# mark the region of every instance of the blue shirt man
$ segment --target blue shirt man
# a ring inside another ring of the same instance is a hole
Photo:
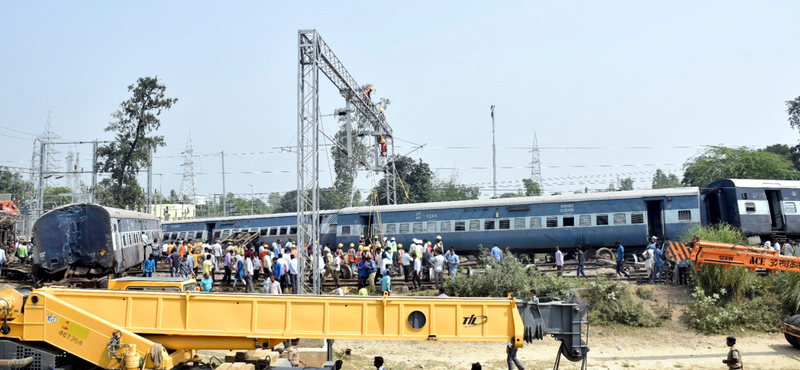
[[[621,244],[618,246],[617,253],[617,261],[624,261],[624,248]]]
[[[145,260],[144,263],[143,267],[145,274],[146,277],[152,277],[152,275],[156,268],[155,263],[155,259],[151,257]]]
[[[388,273],[388,272],[383,275],[383,276],[380,281],[382,292],[391,292],[391,279]]]
[[[283,267],[281,263],[277,262],[277,259],[274,259],[273,268],[273,275],[276,279],[280,279],[280,278],[283,274]]]
[[[499,262],[503,261],[502,260],[502,254],[501,250],[497,245],[496,243],[495,243],[491,250],[491,255]]]
[[[377,271],[377,267],[375,262],[374,260],[370,260],[367,264],[367,273],[368,275],[376,272]]]
[[[448,264],[449,272],[453,279],[455,278],[457,272],[457,268],[460,261],[459,257],[453,252],[454,253],[451,253],[448,259],[447,258]]]
[[[212,288],[213,283],[213,279],[209,277],[208,277],[201,280],[201,284],[203,292],[210,292]]]
[[[663,252],[658,248],[654,248],[654,259],[655,265],[662,265],[663,267]]]
[[[366,262],[364,261],[360,261],[358,264],[358,276],[361,277],[367,277],[368,275],[367,269],[368,267]]]

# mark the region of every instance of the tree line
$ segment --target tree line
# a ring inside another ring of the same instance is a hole
[[[166,87],[158,77],[141,77],[127,88],[132,96],[119,105],[105,131],[113,133],[116,140],[98,149],[97,171],[111,175],[102,180],[94,190],[97,203],[118,208],[143,210],[146,200],[144,191],[136,179],[137,172],[151,165],[150,153],[167,144],[164,137],[156,133],[161,126],[161,114],[177,103],[179,99],[166,96]],[[682,180],[657,168],[651,184],[653,189],[686,186],[704,187],[717,180],[727,178],[794,180],[800,179],[800,145],[774,144],[762,149],[736,148],[717,146],[710,147],[684,164]],[[358,171],[372,170],[371,158],[375,145],[373,137],[367,134],[371,127],[367,117],[355,111],[350,156],[347,151],[347,129],[343,115],[339,115],[339,128],[333,139],[334,145],[332,152],[336,177],[331,187],[320,189],[320,209],[337,209],[352,205],[386,204],[385,179],[379,179],[365,195],[355,189],[355,177]],[[480,194],[479,187],[462,185],[457,172],[445,177],[435,173],[422,159],[415,160],[405,155],[390,155],[385,158],[385,165],[394,169],[397,175],[397,204],[477,199]],[[228,195],[228,202],[241,214],[252,209],[252,213],[295,212],[297,191],[290,191],[281,195],[272,192],[267,202]],[[30,197],[32,186],[19,172],[0,167],[0,193],[10,193],[13,199],[25,200]],[[542,185],[526,177],[522,182],[523,187],[517,191],[500,194],[500,198],[543,195]],[[800,131],[800,96],[786,102],[789,126]],[[44,194],[56,200],[50,207],[69,202],[70,189],[61,187],[47,187]],[[633,190],[633,178],[625,178],[608,185],[605,191]],[[155,203],[184,203],[187,199],[179,199],[173,190],[168,197],[157,193]],[[205,205],[204,212],[221,214],[221,204]],[[392,101],[382,97],[376,104],[386,112]],[[368,84],[362,87],[367,90],[372,85]]]

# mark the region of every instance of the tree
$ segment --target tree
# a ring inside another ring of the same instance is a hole
[[[142,167],[150,166],[149,152],[165,145],[164,136],[147,136],[160,128],[161,124],[159,117],[162,112],[169,109],[177,102],[177,98],[165,98],[166,87],[155,77],[145,77],[137,79],[137,84],[128,86],[128,90],[133,96],[120,104],[120,108],[111,115],[115,120],[108,125],[104,131],[116,133],[116,141],[99,148],[97,154],[97,170],[111,174],[111,178],[103,180],[100,185],[107,189],[100,192],[100,203],[119,208],[141,208],[144,203],[144,194],[136,179],[136,175]]]
[[[652,189],[657,189],[670,188],[681,187],[681,183],[679,178],[675,174],[671,174],[667,175],[661,169],[657,169],[652,182]]]
[[[333,188],[347,200],[354,192],[353,188],[356,175],[358,170],[370,168],[375,143],[374,143],[371,135],[362,135],[373,130],[368,118],[357,110],[351,115],[353,124],[351,143],[352,156],[348,158],[347,147],[347,127],[344,114],[339,117],[340,127],[334,137],[335,146],[331,153],[334,159],[334,168],[336,175]],[[390,99],[382,98],[375,105],[385,111],[391,103]],[[371,83],[361,86],[362,91],[371,88]],[[337,112],[344,112],[344,108],[340,108]]]
[[[44,191],[44,210],[50,210],[73,202],[73,198],[72,196],[73,192],[71,188],[65,187],[51,187],[47,186]]]
[[[509,198],[520,197],[524,195],[520,192],[515,193],[513,192],[506,192],[508,193],[504,193],[497,197],[500,199]]]
[[[419,203],[431,201],[431,193],[433,186],[433,173],[428,164],[420,160],[416,163],[412,158],[405,156],[395,156],[393,161],[389,161],[389,166],[394,165],[397,177],[397,204]],[[380,180],[373,190],[372,199],[368,199],[369,203],[386,204],[386,185],[385,178]]]
[[[433,181],[433,191],[429,201],[435,202],[465,200],[471,200],[478,199],[480,192],[478,187],[471,187],[460,184],[459,176],[458,172],[454,172],[447,180],[436,176]]]
[[[342,198],[341,194],[333,188],[320,188],[319,193],[319,210],[325,210],[338,209],[342,208],[345,198]],[[286,192],[282,197],[279,203],[274,211],[280,213],[293,213],[297,212],[297,190]]]
[[[23,200],[27,198],[32,189],[31,184],[22,179],[22,175],[18,172],[12,172],[7,169],[9,168],[0,167],[0,193],[11,193],[11,200]]]
[[[542,190],[540,184],[536,182],[531,179],[523,178],[522,180],[525,188],[525,196],[542,196]]]
[[[800,178],[789,160],[775,153],[763,151],[757,151],[746,148],[711,147],[703,153],[683,166],[684,172],[682,183],[687,186],[697,186],[703,188],[716,180],[736,178],[786,180],[792,180]]]
[[[793,100],[786,101],[788,118],[791,128],[795,128],[800,130],[800,97],[798,97]]]
[[[620,185],[618,190],[623,191],[630,190],[634,190],[632,178],[628,177],[630,178],[625,178],[620,180]]]

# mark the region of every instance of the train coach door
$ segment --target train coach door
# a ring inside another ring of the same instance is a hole
[[[210,223],[206,223],[205,226],[205,233],[204,238],[206,242],[213,243],[214,228],[215,224],[216,223],[212,222]]]
[[[361,235],[364,235],[365,239],[368,240],[372,240],[371,231],[372,219],[371,215],[369,216],[360,216],[362,228],[361,233]]]
[[[765,190],[770,212],[772,231],[785,231],[785,224],[783,219],[782,202],[782,196],[780,190]]]
[[[647,210],[647,212],[648,240],[650,236],[655,236],[659,238],[659,240],[663,240],[664,236],[663,207],[663,201],[659,200],[654,200],[652,201],[645,201]]]

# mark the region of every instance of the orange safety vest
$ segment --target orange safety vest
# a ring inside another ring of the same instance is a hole
[[[181,257],[184,257],[186,253],[186,245],[181,245],[180,248],[180,253]]]
[[[398,260],[397,258],[398,263],[400,263],[402,262],[402,258],[404,254],[405,253],[403,249],[399,249],[397,253],[398,255]]]

